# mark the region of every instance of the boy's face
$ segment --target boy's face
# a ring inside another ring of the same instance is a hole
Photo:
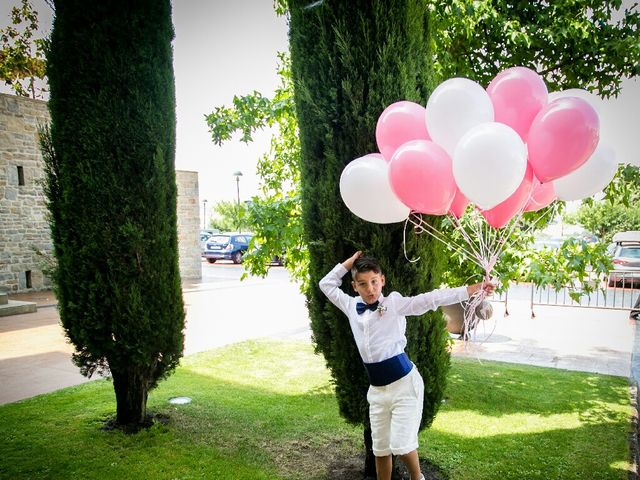
[[[367,304],[372,304],[376,302],[380,296],[385,283],[385,278],[383,274],[372,271],[365,272],[360,272],[355,275],[355,279],[351,282],[354,289]]]

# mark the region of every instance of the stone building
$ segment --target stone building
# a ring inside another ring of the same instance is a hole
[[[177,191],[177,209],[178,241],[180,264],[180,274],[183,279],[201,278],[201,253],[199,240],[200,236],[200,222],[198,172],[176,170]]]
[[[50,120],[46,102],[7,94],[0,94],[0,285],[11,293],[51,288],[51,283],[43,272],[46,268],[47,260],[51,258],[52,245],[46,214],[45,198],[42,187],[43,171],[43,162],[38,143],[38,126],[45,124]],[[198,174],[194,172],[177,171],[178,203],[178,227],[180,262],[180,271],[182,279],[201,277],[199,241]]]

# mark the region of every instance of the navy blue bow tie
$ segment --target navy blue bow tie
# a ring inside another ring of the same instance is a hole
[[[377,301],[372,304],[368,304],[360,302],[357,303],[356,306],[357,313],[360,314],[364,313],[367,309],[373,311],[374,311],[378,308],[379,302],[380,301]]]

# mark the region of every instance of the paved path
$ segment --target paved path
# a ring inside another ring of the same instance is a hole
[[[252,338],[266,337],[277,338],[298,338],[310,340],[310,330],[304,299],[296,285],[291,282],[282,267],[265,279],[250,279],[240,282],[241,267],[204,265],[203,269],[216,272],[216,276],[207,273],[202,281],[183,284],[183,295],[186,311],[185,355],[214,348]],[[55,298],[51,292],[34,292],[29,294],[13,295],[13,299],[33,301],[39,304],[37,313],[0,317],[0,405],[88,381],[71,362],[72,347],[67,343],[60,325]]]
[[[635,333],[635,323],[629,323],[627,311],[557,307],[536,307],[536,319],[531,319],[528,303],[509,300],[509,316],[504,317],[504,303],[494,302],[494,317],[482,325],[473,340],[466,345],[458,342],[454,345],[454,355],[600,373],[628,377],[631,373],[631,362]],[[296,285],[291,283],[283,269],[276,269],[267,279],[252,279],[242,282],[237,281],[241,269],[203,264],[203,280],[183,285],[183,293],[187,313],[185,347],[185,355],[257,337],[310,339],[311,334],[304,299]],[[35,301],[40,305],[36,313],[0,318],[0,405],[87,381],[70,361],[72,349],[66,342],[61,329],[54,298],[50,292],[37,292],[19,297]]]
[[[631,373],[631,359],[634,346],[635,322],[629,322],[629,311],[570,307],[535,306],[536,317],[532,319],[528,301],[510,301],[508,306],[509,316],[504,316],[504,303],[493,302],[494,314],[491,320],[483,322],[476,331],[475,337],[466,346],[458,342],[455,346],[455,355],[503,361],[629,377]]]

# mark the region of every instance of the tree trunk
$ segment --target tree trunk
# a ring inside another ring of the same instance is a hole
[[[120,426],[134,428],[144,426],[147,421],[146,409],[149,387],[149,383],[140,370],[130,369],[122,371],[112,371],[112,376],[117,405],[116,423]]]
[[[367,419],[364,426],[364,433],[365,457],[365,461],[364,474],[366,479],[370,478],[375,479],[377,474],[376,470],[375,459],[372,448],[372,432],[370,423]]]

